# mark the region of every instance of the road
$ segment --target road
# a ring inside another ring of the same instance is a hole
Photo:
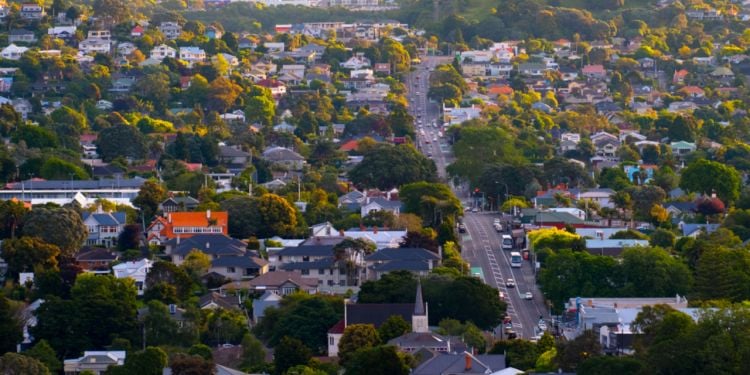
[[[462,256],[473,267],[481,267],[485,278],[485,282],[496,288],[505,295],[509,313],[513,322],[513,329],[522,338],[532,338],[538,334],[537,324],[540,315],[548,320],[549,316],[545,302],[536,285],[531,262],[525,261],[520,269],[510,267],[509,251],[501,251],[501,235],[494,230],[493,219],[501,216],[488,213],[478,213],[466,212],[464,219],[468,232],[462,235]],[[417,148],[435,162],[439,175],[443,180],[447,180],[445,167],[453,161],[450,146],[445,140],[440,108],[438,104],[428,100],[427,95],[430,70],[439,64],[450,62],[450,57],[432,57],[423,57],[422,63],[406,78],[410,113],[416,118]],[[454,186],[449,182],[457,196],[469,201],[467,190],[461,187]],[[506,288],[505,281],[509,278],[515,279],[516,288]],[[528,291],[532,292],[533,300],[524,300],[523,295]],[[502,329],[497,329],[498,338]]]

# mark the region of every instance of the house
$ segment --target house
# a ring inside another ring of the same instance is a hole
[[[206,27],[203,35],[207,38],[210,39],[219,39],[222,37],[223,33],[221,30],[214,26],[210,25],[211,26]]]
[[[710,74],[712,77],[716,78],[725,79],[729,79],[734,77],[734,74],[730,68],[726,67],[717,67],[717,68],[713,70]]]
[[[171,196],[164,201],[160,203],[159,208],[163,213],[171,213],[181,211],[193,211],[200,203],[198,200],[189,196]]]
[[[254,292],[270,292],[282,296],[301,291],[311,294],[317,293],[318,289],[318,279],[303,276],[300,271],[285,271],[278,270],[265,273],[250,280],[243,281],[236,285],[236,283],[226,285]]]
[[[697,86],[685,86],[681,88],[677,91],[677,92],[684,95],[685,97],[692,98],[701,98],[705,96],[705,93],[703,89]]]
[[[76,264],[86,271],[97,272],[97,271],[109,273],[111,264],[119,259],[119,256],[114,252],[107,249],[99,248],[89,248],[87,247],[80,250],[75,256]]]
[[[680,228],[682,232],[682,237],[689,237],[696,238],[702,234],[710,234],[714,232],[720,228],[720,224],[704,224],[699,223],[695,224],[681,223]]]
[[[681,85],[685,83],[685,79],[688,75],[689,74],[688,70],[684,69],[679,69],[681,70],[676,70],[673,75],[673,84],[677,85]]]
[[[144,28],[140,25],[136,25],[136,26],[132,28],[130,32],[130,36],[134,38],[139,38],[143,36],[145,32]]]
[[[363,53],[357,53],[346,61],[339,64],[342,68],[351,69],[361,69],[366,68],[371,66],[371,62],[370,62],[369,58],[365,57]]]
[[[161,44],[153,48],[150,53],[150,58],[160,61],[167,57],[172,58],[176,58],[177,54],[177,50],[165,44]]]
[[[180,265],[191,251],[197,250],[207,255],[212,260],[227,256],[243,256],[247,254],[247,243],[221,234],[199,234],[186,239],[178,237],[165,242],[164,244],[165,250],[165,254],[171,257],[173,263]]]
[[[0,189],[0,200],[18,199],[22,201],[29,201],[33,204],[41,204],[52,203],[63,205],[75,201],[84,206],[95,203],[97,199],[106,199],[121,204],[132,206],[131,200],[136,197],[145,180],[137,177],[132,179],[68,180],[42,180],[34,179],[10,183],[6,184],[4,189]]]
[[[607,158],[612,158],[616,157],[617,151],[619,149],[620,143],[619,139],[615,136],[611,134],[604,132],[599,132],[590,136],[591,140],[595,148],[597,156],[601,156]]]
[[[245,165],[250,162],[252,155],[245,151],[241,150],[239,146],[232,146],[220,145],[219,148],[220,153],[219,158],[221,162],[225,164],[240,165]]]
[[[92,38],[87,38],[79,43],[79,51],[85,54],[97,54],[95,53],[107,54],[110,52],[111,46],[111,41],[106,39]]]
[[[184,239],[199,234],[209,234],[228,235],[228,212],[214,212],[208,210],[204,212],[171,212],[167,213],[163,216],[157,217],[146,230],[147,239],[149,243],[156,244],[179,237]]]
[[[34,43],[37,39],[35,33],[32,31],[24,29],[11,29],[8,35],[8,43]]]
[[[431,270],[439,265],[441,259],[440,255],[422,248],[383,248],[365,257],[367,280],[379,280],[385,274],[393,271],[406,270],[411,272],[419,276],[426,276]]]
[[[268,261],[255,256],[241,255],[230,255],[218,257],[212,260],[209,272],[214,272],[221,275],[228,280],[240,280],[257,277],[268,272]]]
[[[264,313],[267,308],[270,307],[278,308],[282,299],[280,295],[267,290],[258,298],[253,300],[252,305],[252,315],[253,322],[257,323],[264,317]]]
[[[137,48],[134,43],[128,42],[123,42],[118,44],[117,45],[116,50],[118,55],[123,56],[130,56]]]
[[[263,152],[262,157],[274,165],[283,167],[288,170],[293,171],[301,171],[305,164],[305,158],[299,154],[289,149],[282,147],[271,147]]]
[[[574,189],[570,189],[571,194],[577,201],[586,200],[591,201],[597,203],[601,207],[613,208],[614,206],[611,200],[612,195],[614,195],[614,190],[607,188],[598,188],[594,189],[588,189],[584,190]]]
[[[360,211],[361,217],[366,217],[370,212],[377,211],[387,211],[392,213],[396,216],[400,215],[401,202],[388,200],[380,197],[374,198],[366,198],[365,203],[361,207]]]
[[[167,39],[172,40],[177,39],[182,32],[182,27],[176,22],[162,22],[158,28],[160,31]]]
[[[273,259],[269,252],[269,261],[273,264],[278,264],[277,269],[288,271],[299,271],[303,277],[316,278],[320,289],[343,292],[349,289],[356,289],[360,284],[365,274],[364,254],[346,249],[344,255],[338,260],[334,255],[334,245],[324,244],[307,244],[302,246],[292,247],[286,247],[276,252]],[[344,238],[336,239],[336,243],[341,242]],[[348,266],[340,266],[343,261]]]
[[[153,261],[145,258],[138,261],[131,261],[118,264],[112,267],[113,272],[115,277],[119,279],[124,278],[129,278],[134,280],[138,295],[141,296],[147,287],[146,282],[146,277],[148,273],[153,265]]]
[[[659,167],[655,165],[641,164],[639,165],[624,165],[623,169],[629,180],[634,183],[641,184],[650,182],[653,177],[655,170]]]
[[[399,316],[408,322],[413,321],[414,314],[417,309],[415,304],[354,304],[346,302],[344,306],[344,318],[331,327],[328,332],[328,357],[337,357],[339,348],[338,345],[344,331],[349,325],[358,324],[371,324],[377,328],[381,326],[386,320],[392,316]],[[421,331],[423,324],[426,329],[426,322],[422,317],[426,315],[420,315],[417,318],[418,325],[412,325],[413,330],[418,327]],[[417,287],[421,290],[421,286]]]
[[[198,305],[201,310],[212,310],[221,308],[226,310],[237,309],[241,304],[241,299],[240,295],[235,296],[227,295],[215,292],[209,292],[199,298],[199,302]]]
[[[64,359],[64,374],[78,374],[83,372],[87,372],[96,375],[101,375],[105,374],[110,366],[120,366],[124,365],[126,357],[126,351],[84,351],[83,356],[75,359]]]
[[[278,99],[286,94],[287,90],[286,91],[286,86],[284,83],[274,79],[262,79],[255,83],[258,85],[269,89],[273,98]]]
[[[677,219],[685,217],[693,217],[696,211],[696,203],[691,201],[692,202],[668,202],[661,205],[664,207],[671,217]]]
[[[202,62],[206,60],[206,52],[202,49],[198,47],[180,47],[179,52],[179,58],[182,60],[187,62],[191,67],[193,63]]]
[[[632,247],[645,247],[649,246],[649,240],[621,239],[608,239],[604,240],[598,239],[586,239],[586,250],[593,255],[610,256],[619,256],[624,249]]]
[[[89,30],[87,36],[87,38],[92,39],[111,40],[111,32],[108,30]]]
[[[75,36],[76,30],[77,30],[76,26],[56,26],[48,28],[48,35],[56,38],[65,39],[69,39]]]
[[[25,3],[21,5],[20,14],[21,18],[28,20],[38,20],[43,18],[46,14],[44,8],[36,3]]]
[[[111,213],[107,212],[93,212],[95,213],[84,212],[82,217],[84,224],[88,230],[88,237],[86,241],[86,245],[92,245],[108,247],[113,247],[116,243],[119,236],[122,232],[126,224],[126,214],[124,211]]]
[[[684,156],[691,153],[696,151],[697,147],[695,143],[683,141],[678,141],[676,142],[671,142],[670,147],[673,153],[679,157]]]
[[[14,60],[19,60],[25,52],[29,51],[29,48],[16,45],[12,43],[0,51],[0,55],[3,59]]]
[[[481,374],[504,375],[513,375],[525,373],[520,371],[506,373],[502,370],[509,370],[513,368],[506,368],[505,361],[505,355],[497,354],[473,354],[467,351],[460,353],[436,353],[430,351],[431,357],[420,363],[411,373],[413,375],[426,375],[445,374],[458,375]]]
[[[593,65],[585,65],[581,71],[583,76],[590,78],[601,79],[606,78],[607,72],[603,65],[599,64]]]

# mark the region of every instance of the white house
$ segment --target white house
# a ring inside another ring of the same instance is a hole
[[[100,375],[105,373],[109,366],[120,366],[124,365],[126,355],[126,351],[85,351],[82,357],[74,359],[64,359],[64,374],[77,374],[86,371],[90,372],[96,375]]]
[[[87,245],[96,245],[108,247],[112,247],[115,243],[117,238],[123,231],[126,224],[126,212],[116,212],[112,213],[104,212],[98,212],[92,213],[84,212],[82,219],[88,230],[88,234]]]
[[[153,265],[153,261],[145,258],[141,260],[122,263],[112,267],[115,277],[120,278],[129,278],[134,279],[138,294],[142,296],[146,288],[146,276],[150,269]]]
[[[69,38],[75,35],[76,31],[76,26],[57,26],[48,28],[48,35],[58,38],[64,39]]]
[[[392,213],[396,216],[400,215],[401,202],[388,200],[384,198],[377,197],[375,198],[366,198],[365,204],[361,205],[361,217],[365,217],[370,213],[374,211],[388,211]]]
[[[165,44],[162,44],[155,47],[151,50],[150,57],[160,61],[167,57],[173,58],[177,58],[177,50]]]
[[[349,69],[361,69],[366,68],[371,66],[370,60],[366,57],[365,57],[363,53],[357,53],[345,62],[340,63],[341,67]]]
[[[176,22],[162,22],[158,28],[166,38],[170,40],[177,39],[182,32],[182,27]]]
[[[11,44],[6,47],[0,51],[0,57],[11,60],[19,60],[25,52],[29,51],[29,48],[15,45],[16,44]]]
[[[79,43],[79,50],[85,54],[100,53],[105,54],[109,54],[111,47],[111,41],[106,39],[92,38],[88,38]]]
[[[184,61],[188,62],[189,66],[196,62],[202,62],[206,60],[206,54],[204,50],[198,47],[181,47],[179,51],[179,58]]]

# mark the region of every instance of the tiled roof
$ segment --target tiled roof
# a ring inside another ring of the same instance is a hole
[[[418,260],[422,261],[427,260],[438,260],[441,258],[435,253],[422,248],[384,248],[366,257],[366,261],[380,261],[403,260]]]
[[[280,256],[333,256],[333,245],[308,245],[304,246],[292,247],[287,247],[279,251],[278,254]]]
[[[168,214],[167,218],[173,227],[185,227],[189,226],[198,227],[204,227],[209,226],[209,212],[173,212]],[[210,212],[210,220],[215,220],[217,224],[212,224],[210,225],[226,226],[228,222],[228,212]]]
[[[303,278],[300,272],[288,271],[274,271],[272,272],[268,272],[251,280],[247,281],[248,286],[253,287],[278,287],[288,281],[303,287],[317,287],[317,282],[315,279]]]
[[[214,257],[232,255],[241,255],[245,254],[247,245],[241,241],[222,234],[202,234],[179,240],[179,245],[177,237],[166,242],[166,245],[175,247],[172,251],[173,254],[185,256],[193,249],[197,249]]]
[[[373,324],[376,328],[383,324],[390,316],[401,316],[405,321],[410,322],[412,314],[414,310],[414,304],[346,304],[346,325],[359,324]]]
[[[249,256],[225,256],[212,260],[212,267],[229,267],[252,268],[260,268],[268,264],[268,261],[257,257]]]

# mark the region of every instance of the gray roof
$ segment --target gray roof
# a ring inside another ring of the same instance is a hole
[[[268,264],[266,260],[256,257],[250,256],[237,256],[231,255],[217,258],[212,260],[212,267],[227,267],[250,268],[255,268],[259,269]]]
[[[82,216],[82,220],[86,220],[91,216],[100,225],[109,226],[113,226],[122,225],[126,224],[126,216],[127,216],[125,212],[103,213],[94,213],[84,212]]]
[[[308,245],[310,246],[286,247],[284,248],[277,253],[280,256],[333,256],[333,245]]]
[[[373,324],[376,328],[383,324],[390,316],[401,316],[405,321],[410,322],[414,306],[413,304],[345,304],[346,312],[347,325],[358,324]]]
[[[305,158],[299,154],[289,149],[281,147],[272,147],[263,152],[263,157],[268,160],[273,161],[298,160],[305,160]]]
[[[496,354],[474,355],[465,352],[463,353],[439,354],[425,362],[413,370],[412,374],[417,375],[434,375],[449,374],[453,375],[468,374],[480,374],[493,373],[506,368],[504,355]],[[466,355],[471,356],[471,369],[466,369]]]
[[[248,285],[252,287],[279,287],[287,282],[291,282],[299,286],[306,287],[316,287],[318,282],[314,279],[304,278],[299,272],[287,271],[274,271],[272,272],[268,272],[251,280],[247,281]]]
[[[250,153],[240,150],[230,146],[219,146],[221,156],[226,157],[249,157]]]
[[[407,271],[429,271],[430,267],[429,263],[425,260],[396,260],[374,265],[370,268],[374,271],[379,272],[388,272],[404,270]]]
[[[177,237],[164,243],[169,246],[174,246],[172,252],[173,254],[185,256],[193,249],[197,249],[216,258],[220,256],[235,255],[244,255],[246,251],[247,245],[241,241],[222,234],[202,234],[183,239],[179,239],[179,245]]]
[[[289,263],[281,265],[282,270],[292,270],[327,269],[331,267],[334,263],[333,257],[328,258],[316,261],[303,262]]]
[[[399,201],[391,201],[384,198],[378,197],[374,198],[370,198],[369,202],[364,205],[375,203],[384,208],[400,208],[401,206],[401,202]]]
[[[87,190],[113,188],[140,188],[146,180],[140,177],[136,177],[132,179],[112,179],[90,180],[60,180],[32,181],[28,180],[21,182],[17,182],[6,185],[8,189],[23,189],[22,188],[28,189],[32,187],[36,190],[72,190]]]
[[[437,254],[428,250],[421,248],[383,248],[374,253],[367,256],[366,261],[381,261],[404,260],[439,260],[440,258]]]

